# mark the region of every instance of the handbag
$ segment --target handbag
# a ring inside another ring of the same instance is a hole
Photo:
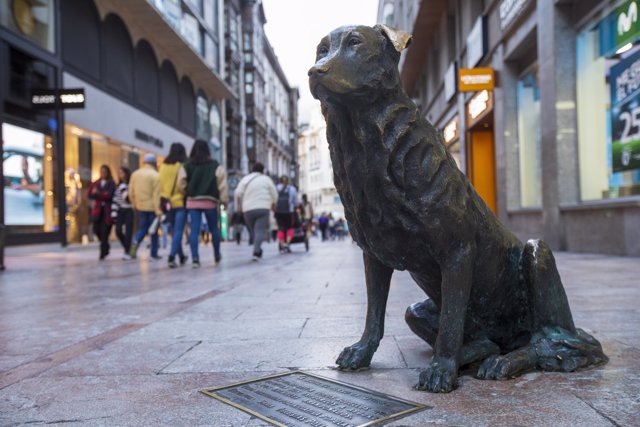
[[[170,197],[168,198],[161,196],[160,199],[160,210],[165,214],[169,212],[171,208],[171,203],[170,199],[173,195],[175,191],[176,184],[178,175],[178,172],[176,172],[176,178],[175,176],[174,182],[171,193],[170,192]]]

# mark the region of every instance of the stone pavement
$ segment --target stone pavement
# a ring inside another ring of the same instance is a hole
[[[202,394],[198,390],[298,369],[428,405],[432,408],[388,424],[394,426],[640,426],[640,263],[638,259],[562,253],[556,255],[577,325],[599,338],[611,360],[605,367],[571,374],[531,373],[512,381],[481,381],[468,374],[461,377],[459,389],[447,395],[435,395],[411,389],[432,353],[428,346],[410,333],[402,318],[406,307],[424,297],[406,273],[394,273],[387,314],[387,332],[368,372],[344,373],[331,369],[340,349],[358,340],[363,327],[366,300],[360,250],[348,241],[321,243],[314,239],[309,253],[300,245],[293,246],[294,254],[278,255],[274,244],[267,244],[263,261],[252,264],[248,246],[223,243],[224,258],[219,266],[214,266],[210,247],[202,248],[203,269],[195,270],[187,266],[170,271],[164,261],[150,261],[145,250],[137,261],[121,261],[115,255],[100,264],[97,249],[73,248],[65,250],[52,246],[7,249],[7,271],[0,273],[0,426],[28,425],[153,426],[264,426],[265,422]]]

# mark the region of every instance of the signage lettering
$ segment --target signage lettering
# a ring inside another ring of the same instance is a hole
[[[32,93],[31,102],[33,107],[38,108],[62,108],[66,109],[71,108],[85,108],[85,96],[83,87],[76,89],[61,89],[57,90],[53,89],[34,90]]]
[[[612,143],[611,150],[613,172],[617,172],[640,169],[640,51],[622,60],[610,69],[611,95],[611,139]]]
[[[164,144],[162,140],[158,138],[152,136],[142,131],[136,129],[135,132],[135,138],[139,140],[153,145],[159,148],[163,148]]]
[[[448,144],[455,140],[458,136],[458,117],[456,116],[444,127],[443,132],[443,136],[446,143]]]
[[[637,39],[640,34],[639,19],[638,0],[629,0],[615,10],[615,20],[613,24],[615,28],[615,46],[618,48]]]
[[[477,123],[489,112],[493,109],[493,95],[491,91],[484,90],[479,92],[471,98],[467,105],[467,128],[473,127]]]
[[[494,70],[491,68],[476,68],[464,69],[459,69],[458,87],[461,92],[491,90],[494,88]]]
[[[297,425],[326,426],[327,422],[340,427],[355,427],[359,425],[368,425],[391,419],[398,415],[424,409],[421,405],[324,379],[300,372],[294,372],[275,377],[269,377],[262,379],[220,388],[204,390],[205,394],[223,401],[260,417],[268,421],[275,421],[285,425]]]

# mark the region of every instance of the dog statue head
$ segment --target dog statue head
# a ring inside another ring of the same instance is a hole
[[[338,28],[322,39],[316,50],[316,64],[308,71],[311,94],[322,103],[337,103],[342,104],[362,100],[371,102],[383,93],[394,90],[400,87],[398,67],[400,52],[411,43],[411,34],[380,24],[373,27],[363,26],[347,26]]]

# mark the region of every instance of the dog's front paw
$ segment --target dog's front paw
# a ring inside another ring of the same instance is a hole
[[[343,350],[335,362],[340,370],[357,370],[369,367],[373,356],[378,346],[379,345],[369,342],[363,341],[359,341]]]
[[[427,368],[420,373],[419,382],[415,388],[419,390],[425,390],[434,393],[447,393],[457,388],[458,367],[454,358],[434,357]]]

